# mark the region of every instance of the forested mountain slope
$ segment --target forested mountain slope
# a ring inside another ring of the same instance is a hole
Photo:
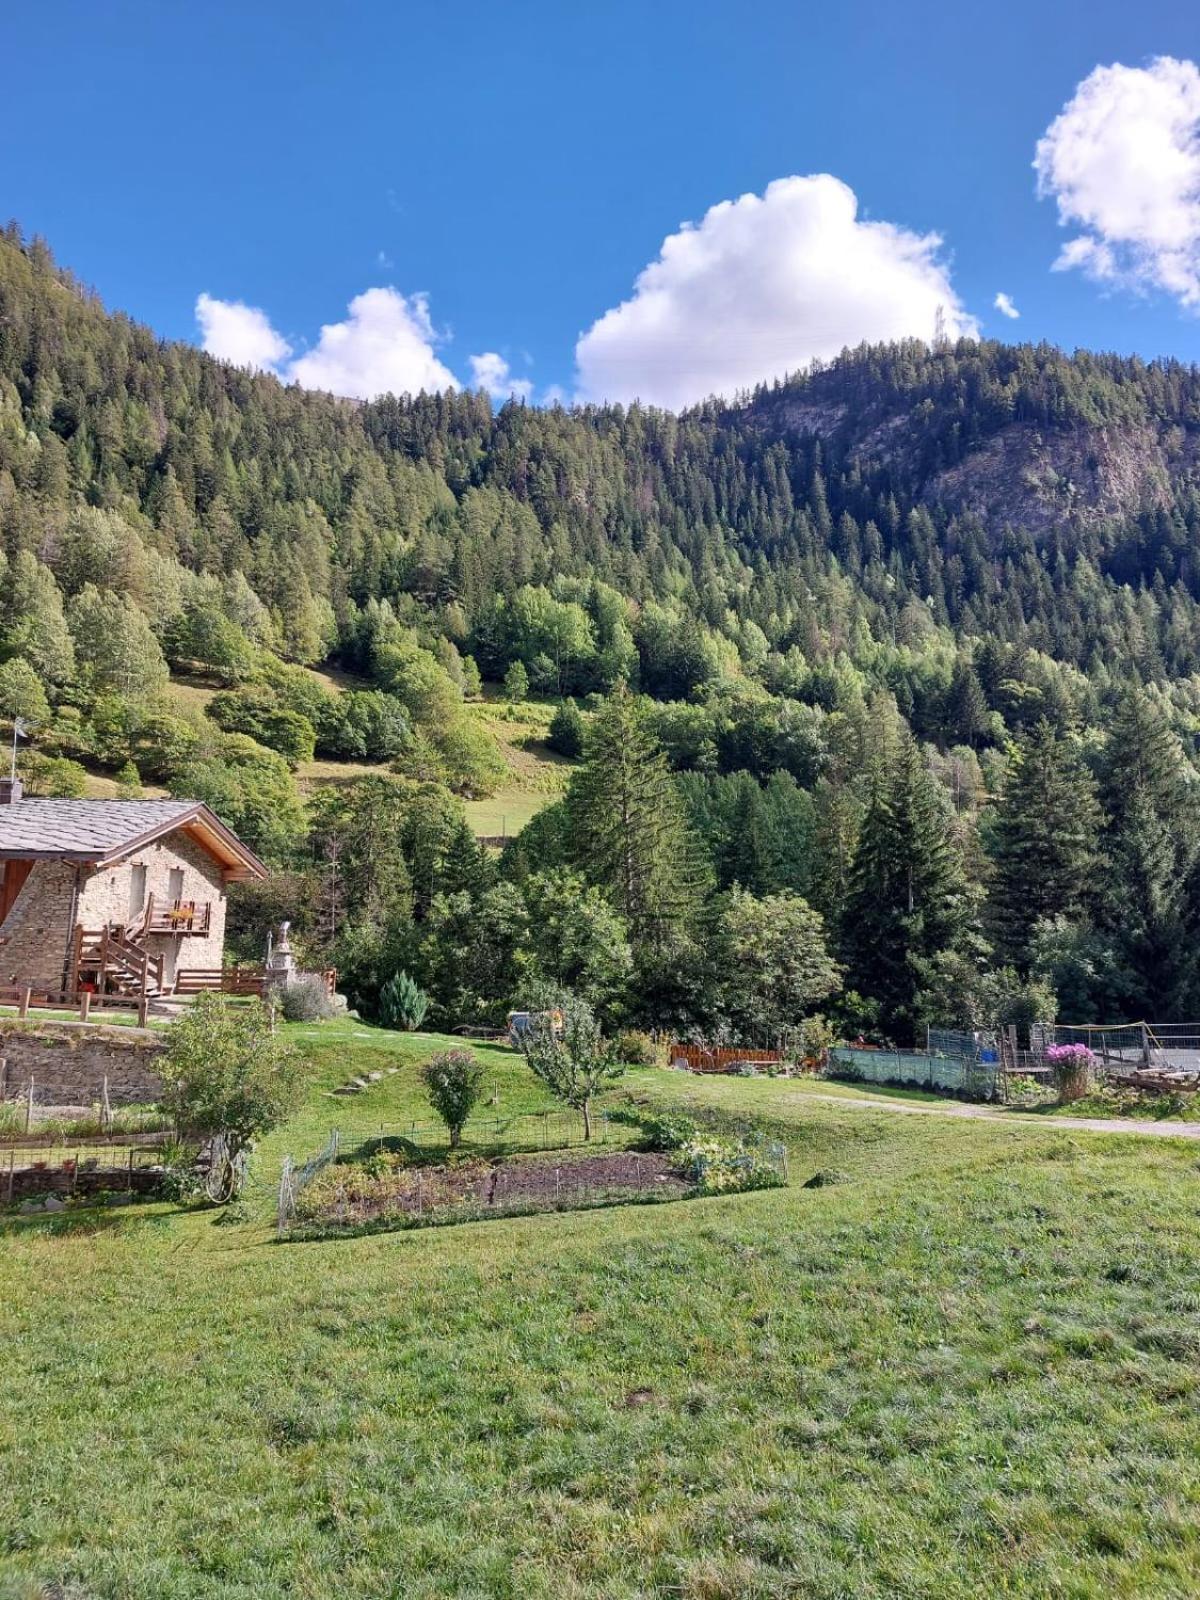
[[[738,1011],[686,957],[704,946],[695,917],[756,923],[722,894],[808,900],[846,970],[847,1014],[909,1028],[936,1009],[961,1013],[997,973],[1058,988],[1060,1002],[1095,1010],[1200,1004],[1196,974],[1158,958],[1192,924],[1194,752],[1200,721],[1200,371],[1175,364],[985,343],[875,347],[729,403],[713,401],[679,416],[636,406],[537,409],[464,393],[352,403],[239,371],[111,313],[13,226],[0,239],[0,712],[35,722],[34,781],[70,786],[72,761],[203,793],[277,861],[314,873],[355,808],[302,807],[290,773],[308,757],[387,764],[453,816],[454,795],[485,793],[500,781],[494,744],[464,708],[484,680],[548,698],[578,697],[595,725],[581,778],[503,866],[439,881],[449,844],[427,857],[408,817],[404,858],[366,872],[360,905],[325,888],[320,939],[364,938],[364,996],[400,961],[422,972],[446,1014],[500,1007],[524,973],[587,985],[526,943],[492,962],[489,990],[438,977],[425,920],[439,898],[521,892],[530,917],[529,874],[560,870],[619,919],[608,931],[625,952],[593,995],[615,1014],[728,1020]],[[651,872],[639,905],[598,870],[613,775],[596,767],[623,737],[674,772],[648,839],[671,833],[682,898]],[[222,691],[190,720],[162,698],[168,671],[202,675]],[[1142,909],[1135,940],[1107,911],[1120,870]],[[1131,803],[1118,726],[1159,786]],[[1044,810],[1028,838],[1013,810],[1022,772],[1071,775],[1031,785],[1023,810]],[[332,695],[299,668],[328,661],[354,675],[349,693]],[[563,755],[581,749],[584,722],[566,705],[557,737]],[[883,929],[896,949],[894,971],[873,962]]]

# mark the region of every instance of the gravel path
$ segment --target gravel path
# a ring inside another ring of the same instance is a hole
[[[1090,1118],[1066,1116],[1039,1116],[997,1110],[987,1106],[948,1101],[943,1104],[831,1095],[814,1092],[803,1097],[842,1107],[904,1114],[946,1116],[1014,1124],[1045,1129],[1061,1128],[1200,1140],[1200,1122],[1122,1118]]]

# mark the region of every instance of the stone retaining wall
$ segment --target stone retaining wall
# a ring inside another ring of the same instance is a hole
[[[112,1106],[149,1103],[158,1099],[163,1084],[153,1068],[164,1041],[154,1031],[95,1023],[26,1021],[0,1018],[0,1099],[26,1096],[32,1078],[35,1105],[89,1106],[101,1100],[106,1077],[109,1101]]]

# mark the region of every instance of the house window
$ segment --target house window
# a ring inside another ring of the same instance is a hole
[[[169,871],[168,890],[169,898],[172,904],[182,899],[184,879],[183,869],[173,868]]]
[[[131,869],[129,911],[129,920],[134,921],[144,909],[146,893],[147,869],[144,864],[134,864]]]

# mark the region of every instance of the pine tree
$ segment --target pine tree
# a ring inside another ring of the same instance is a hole
[[[1082,916],[1095,885],[1101,819],[1093,780],[1072,738],[1059,736],[1049,722],[1041,719],[1013,750],[1004,787],[996,808],[989,842],[992,870],[988,909],[1000,954],[1023,971],[1027,969],[1030,939],[1039,920],[1058,916],[1075,922]]]

